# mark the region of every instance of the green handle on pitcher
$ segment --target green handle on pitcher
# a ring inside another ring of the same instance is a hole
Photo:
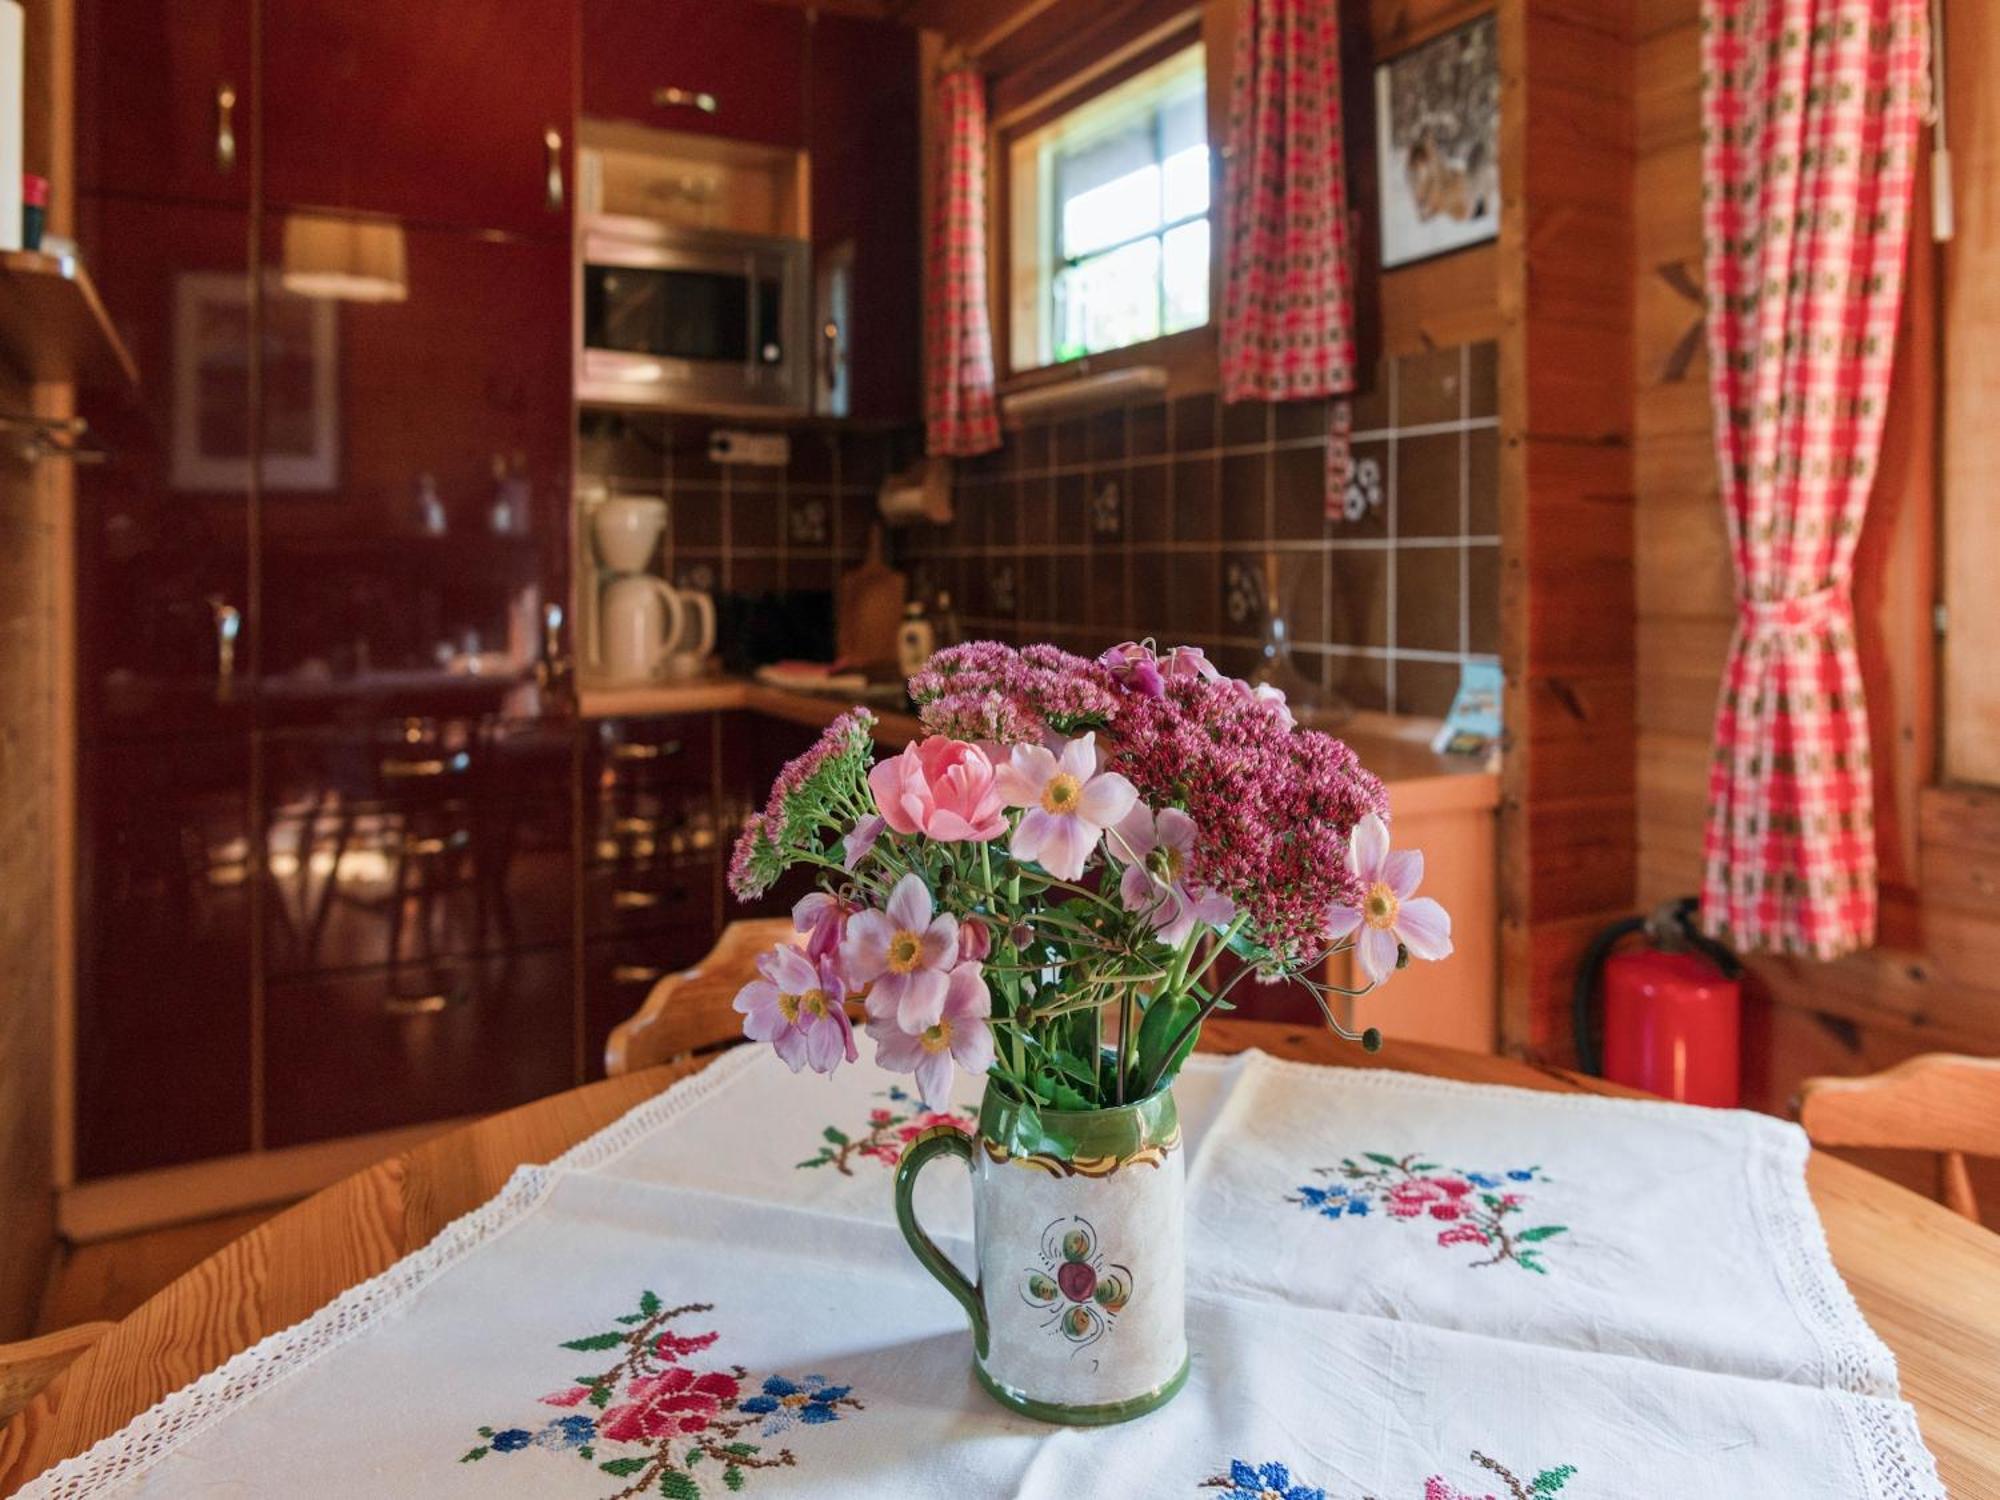
[[[895,1209],[900,1230],[918,1261],[962,1304],[971,1326],[977,1354],[983,1359],[988,1349],[988,1325],[981,1292],[934,1243],[917,1222],[913,1198],[917,1175],[930,1160],[943,1155],[956,1155],[970,1168],[973,1161],[973,1138],[955,1126],[939,1125],[922,1132],[907,1148],[901,1158],[895,1176]]]

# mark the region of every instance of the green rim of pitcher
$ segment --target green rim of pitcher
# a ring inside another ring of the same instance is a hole
[[[1171,1082],[1145,1098],[1125,1105],[1092,1110],[1059,1110],[1019,1103],[988,1086],[981,1105],[977,1132],[982,1141],[1015,1158],[1041,1157],[1064,1163],[1088,1162],[1122,1163],[1144,1155],[1169,1152],[1179,1146],[1179,1123]]]

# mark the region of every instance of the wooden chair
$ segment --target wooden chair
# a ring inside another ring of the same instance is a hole
[[[1939,1196],[1950,1209],[1977,1222],[1979,1214],[1966,1165],[1965,1156],[2000,1157],[2000,1060],[1938,1053],[1913,1057],[1883,1072],[1863,1077],[1820,1077],[1807,1080],[1800,1094],[1800,1122],[1816,1146],[1908,1149],[1939,1153]]]
[[[23,1341],[0,1345],[0,1422],[6,1421],[22,1409],[56,1375],[116,1325],[110,1321],[91,1321]]]
[[[606,1045],[606,1073],[615,1077],[742,1040],[742,1016],[731,1007],[743,975],[758,954],[780,942],[799,938],[788,918],[735,921],[724,930],[715,948],[694,967],[658,980],[637,1012],[612,1030]]]

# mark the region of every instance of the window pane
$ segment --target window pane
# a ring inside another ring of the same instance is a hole
[[[1147,239],[1080,262],[1059,272],[1054,285],[1055,357],[1060,361],[1157,337],[1160,331],[1160,240]]]
[[[1062,258],[1072,260],[1160,226],[1160,168],[1156,165],[1149,165],[1064,200],[1062,207]]]
[[[1203,325],[1208,321],[1209,302],[1210,224],[1204,219],[1176,227],[1164,236],[1163,284],[1165,308],[1164,332],[1171,333]]]
[[[1210,179],[1209,156],[1206,144],[1186,148],[1166,158],[1163,171],[1164,223],[1207,212],[1210,201]]]

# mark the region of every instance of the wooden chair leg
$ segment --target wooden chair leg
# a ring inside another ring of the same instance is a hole
[[[1939,1195],[1942,1202],[1954,1212],[1976,1223],[1981,1220],[1964,1153],[1949,1151],[1941,1154],[1939,1162]]]

